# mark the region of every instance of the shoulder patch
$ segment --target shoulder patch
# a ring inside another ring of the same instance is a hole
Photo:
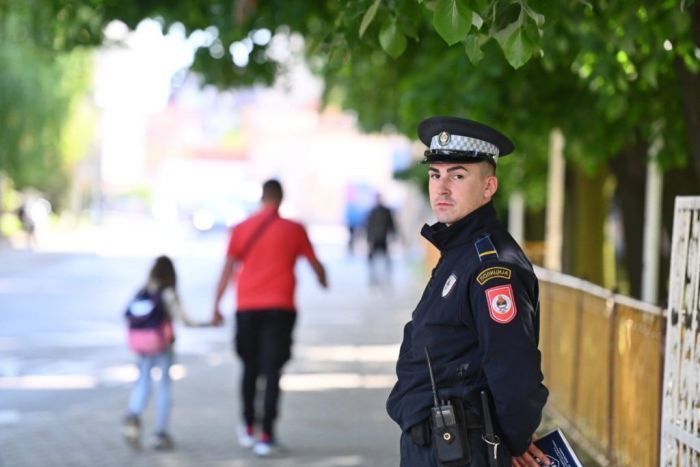
[[[498,253],[488,234],[486,236],[479,238],[474,244],[478,256],[480,261],[482,262],[489,259],[498,259]]]
[[[482,271],[476,278],[477,282],[481,285],[483,285],[492,279],[500,278],[510,280],[512,273],[511,269],[504,267],[491,267]]]
[[[490,316],[492,320],[500,324],[506,324],[513,320],[517,313],[517,311],[512,288],[510,284],[501,286],[497,286],[490,288],[485,291]]]

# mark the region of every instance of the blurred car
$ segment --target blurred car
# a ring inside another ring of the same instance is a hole
[[[191,212],[190,219],[191,224],[197,231],[204,232],[213,230],[228,229],[245,219],[250,211],[241,203],[223,201],[221,202],[210,202],[203,204],[196,208]]]

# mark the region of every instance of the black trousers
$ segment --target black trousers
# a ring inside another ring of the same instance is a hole
[[[387,244],[386,241],[379,241],[371,243],[370,242],[368,254],[369,279],[372,286],[380,283],[378,282],[388,282],[390,278],[392,266]],[[384,256],[385,270],[385,281],[380,281],[376,268],[376,263],[380,256]]]
[[[243,402],[243,417],[246,424],[252,426],[256,421],[255,406],[258,380],[262,377],[264,382],[262,429],[265,434],[274,437],[274,422],[277,417],[280,394],[279,382],[283,366],[291,358],[292,333],[296,319],[296,313],[289,310],[272,309],[251,311],[239,310],[236,314],[235,348],[243,364],[243,372],[241,384],[241,390]]]

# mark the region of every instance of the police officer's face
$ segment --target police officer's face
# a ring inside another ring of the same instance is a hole
[[[429,165],[429,193],[431,206],[439,222],[449,225],[461,219],[478,208],[489,202],[497,190],[498,184],[496,177],[482,164],[489,164],[486,162],[468,164],[452,163],[434,163]]]

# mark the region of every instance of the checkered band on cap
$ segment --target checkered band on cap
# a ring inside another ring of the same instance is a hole
[[[439,134],[432,137],[430,146],[430,150],[468,151],[475,151],[491,155],[495,157],[499,157],[499,150],[497,146],[486,141],[469,137],[457,135],[449,135],[449,139],[445,145],[440,143],[440,134]]]

